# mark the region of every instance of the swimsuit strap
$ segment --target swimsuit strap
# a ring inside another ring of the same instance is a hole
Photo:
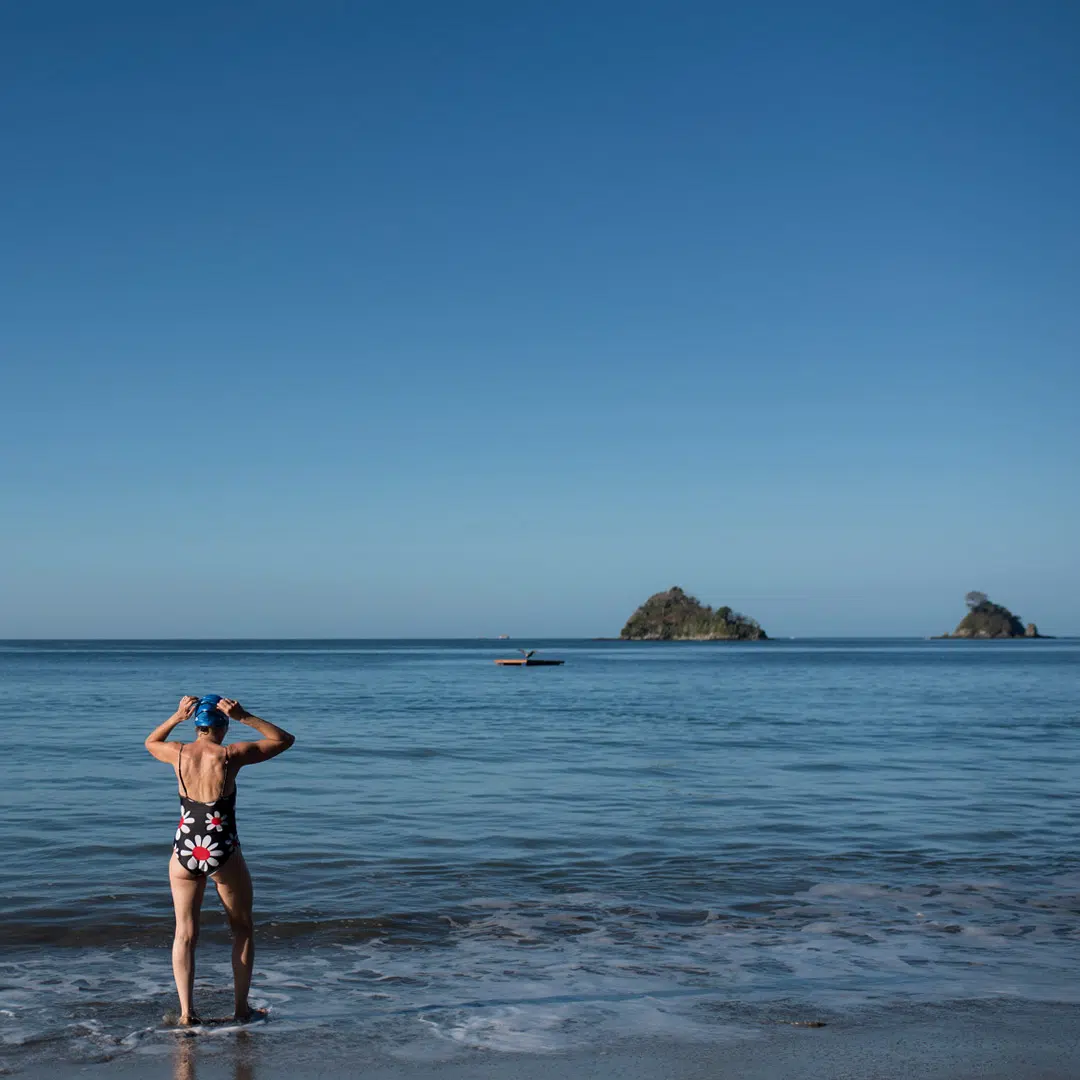
[[[229,762],[228,753],[228,749],[226,746],[224,763],[225,769],[223,781],[220,793],[219,792],[218,800],[222,799],[225,794],[225,790],[228,780]]]
[[[181,766],[182,752],[184,744],[180,742],[178,752],[177,771],[181,786],[185,797],[189,797],[182,775]]]

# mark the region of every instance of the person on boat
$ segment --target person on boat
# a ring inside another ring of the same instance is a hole
[[[208,878],[213,880],[232,929],[235,1019],[245,1021],[256,1015],[247,1002],[254,960],[253,889],[250,874],[239,845],[235,821],[236,775],[242,767],[269,760],[293,745],[294,735],[246,711],[237,700],[210,695],[200,698],[185,695],[174,714],[146,737],[145,746],[153,757],[172,766],[178,780],[181,811],[168,867],[176,920],[172,962],[180,1005],[179,1025],[190,1026],[201,1022],[193,1007],[194,963],[200,912]],[[253,728],[262,738],[223,745],[231,719]],[[193,743],[166,741],[173,729],[193,716],[197,735]]]

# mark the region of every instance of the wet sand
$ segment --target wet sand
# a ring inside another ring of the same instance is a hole
[[[312,1031],[300,1039],[273,1036],[270,1026],[257,1034],[233,1034],[226,1038],[178,1037],[173,1046],[148,1048],[98,1064],[39,1067],[19,1072],[30,1080],[46,1077],[87,1080],[284,1080],[291,1077],[331,1078],[361,1076],[366,1080],[594,1080],[930,1080],[1076,1080],[1080,1075],[1080,1006],[998,1002],[901,1010],[831,1020],[822,1028],[783,1026],[742,1030],[719,1042],[687,1043],[656,1039],[632,1040],[571,1053],[526,1055],[464,1050],[449,1044],[427,1050],[425,1060],[403,1060],[382,1052],[375,1057],[371,1044],[323,1037]]]

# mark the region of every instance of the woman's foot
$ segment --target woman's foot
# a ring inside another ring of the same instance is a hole
[[[184,1027],[194,1027],[202,1024],[201,1018],[193,1014],[182,1014],[177,1020],[177,1026]]]
[[[242,1009],[238,1009],[234,1015],[234,1021],[240,1023],[246,1023],[265,1019],[268,1014],[268,1009],[254,1008],[246,1006]]]

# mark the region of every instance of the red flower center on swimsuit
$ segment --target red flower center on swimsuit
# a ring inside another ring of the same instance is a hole
[[[210,834],[203,836],[195,835],[194,840],[184,839],[183,844],[184,849],[177,849],[177,853],[180,860],[189,870],[211,871],[218,866],[221,860],[225,858],[227,853],[217,846],[217,842]]]

